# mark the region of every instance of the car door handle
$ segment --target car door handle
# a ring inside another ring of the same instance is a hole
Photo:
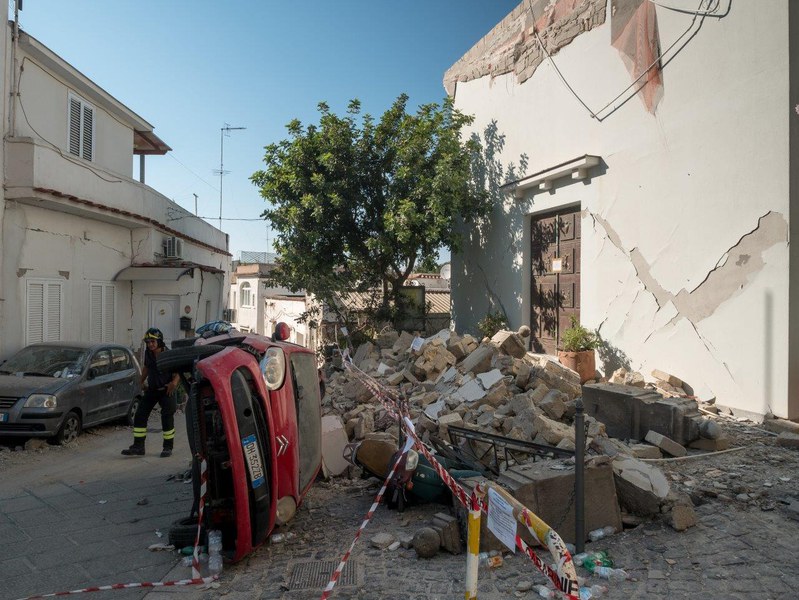
[[[109,390],[109,392],[113,390],[113,386],[110,385],[106,388],[108,392]]]

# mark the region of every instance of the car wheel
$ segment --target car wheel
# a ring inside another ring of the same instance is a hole
[[[159,371],[166,372],[185,372],[191,370],[195,360],[199,360],[216,353],[224,349],[222,346],[214,345],[181,347],[161,352],[157,357],[157,363]]]
[[[129,426],[133,426],[134,422],[134,418],[139,405],[141,399],[137,395],[131,402],[127,413],[125,417],[125,423]]]
[[[173,545],[177,550],[188,546],[194,546],[196,538],[198,520],[196,516],[192,516],[177,520],[170,526],[168,537],[169,544]],[[205,540],[205,528],[201,526],[201,531],[200,544],[204,544]]]
[[[55,443],[62,445],[68,444],[74,441],[79,435],[81,431],[81,417],[75,412],[68,413],[55,437]]]

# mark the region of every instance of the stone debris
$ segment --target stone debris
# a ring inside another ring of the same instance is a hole
[[[674,457],[679,457],[687,455],[687,451],[685,447],[665,436],[650,429],[646,435],[645,440]]]
[[[370,543],[372,546],[381,550],[386,550],[393,544],[397,542],[396,537],[388,533],[380,533],[370,538]]]
[[[420,438],[427,443],[434,437],[449,442],[449,427],[457,427],[526,442],[573,450],[575,441],[574,425],[575,403],[591,386],[611,385],[611,394],[631,390],[646,403],[655,403],[679,417],[671,427],[691,450],[722,450],[730,445],[717,421],[700,416],[695,399],[685,392],[685,384],[676,376],[656,369],[650,373],[654,381],[648,383],[641,373],[618,368],[607,381],[582,387],[577,373],[559,363],[554,357],[526,352],[529,329],[523,327],[519,332],[503,331],[482,340],[445,330],[423,340],[408,332],[383,331],[375,341],[359,345],[352,359],[356,366],[378,381],[390,395],[407,400],[408,412]],[[609,500],[619,515],[617,501],[631,518],[660,517],[680,531],[691,524],[688,504],[668,502],[670,485],[660,468],[638,460],[687,455],[686,447],[665,433],[647,429],[640,432],[629,430],[630,412],[595,410],[601,401],[596,399],[592,413],[586,398],[586,440],[588,452],[610,457],[618,499]],[[323,403],[323,415],[339,417],[349,441],[379,440],[396,449],[399,430],[396,421],[354,373],[342,370],[329,372],[327,390]],[[450,552],[460,552],[460,536],[445,533],[458,527],[438,521],[431,529],[437,537],[436,550],[441,544]],[[524,459],[513,458],[502,470],[524,463]],[[418,549],[416,539],[400,541]],[[495,453],[487,451],[485,460],[488,465]],[[485,443],[472,442],[482,450]],[[620,516],[615,521],[621,528]],[[380,452],[381,462],[387,458]]]

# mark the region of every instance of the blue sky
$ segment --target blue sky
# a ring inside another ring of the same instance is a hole
[[[264,0],[25,0],[20,17],[21,27],[152,124],[156,133],[174,150],[167,157],[147,157],[146,183],[194,213],[196,193],[198,214],[218,226],[219,188],[220,131],[225,124],[247,127],[224,138],[224,169],[230,171],[223,180],[223,218],[228,219],[257,219],[266,206],[248,177],[262,166],[263,147],[285,137],[285,124],[295,117],[306,123],[317,121],[316,105],[324,99],[335,112],[343,112],[350,98],[360,98],[364,111],[378,117],[401,92],[410,94],[410,106],[441,101],[445,94],[442,84],[443,72],[518,4],[518,0],[406,0],[398,3],[381,0],[307,0],[303,2]],[[268,251],[272,235],[264,221],[223,220],[222,229],[230,234],[230,249],[236,259],[242,250]]]

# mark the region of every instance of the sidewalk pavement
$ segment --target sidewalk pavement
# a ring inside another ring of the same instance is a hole
[[[122,457],[119,452],[132,440],[129,428],[107,426],[85,432],[78,440],[79,448],[47,448],[29,464],[18,465],[0,474],[0,569],[4,575],[0,598],[11,600],[28,596],[116,583],[161,581],[178,560],[175,553],[147,551],[149,545],[167,542],[169,525],[176,519],[188,515],[191,507],[191,486],[168,478],[186,470],[190,464],[183,419],[178,416],[175,452],[171,458],[159,459],[161,428],[149,429],[148,455],[144,457]],[[86,594],[93,600],[131,600],[144,597],[146,589]],[[150,424],[157,423],[157,412]]]

